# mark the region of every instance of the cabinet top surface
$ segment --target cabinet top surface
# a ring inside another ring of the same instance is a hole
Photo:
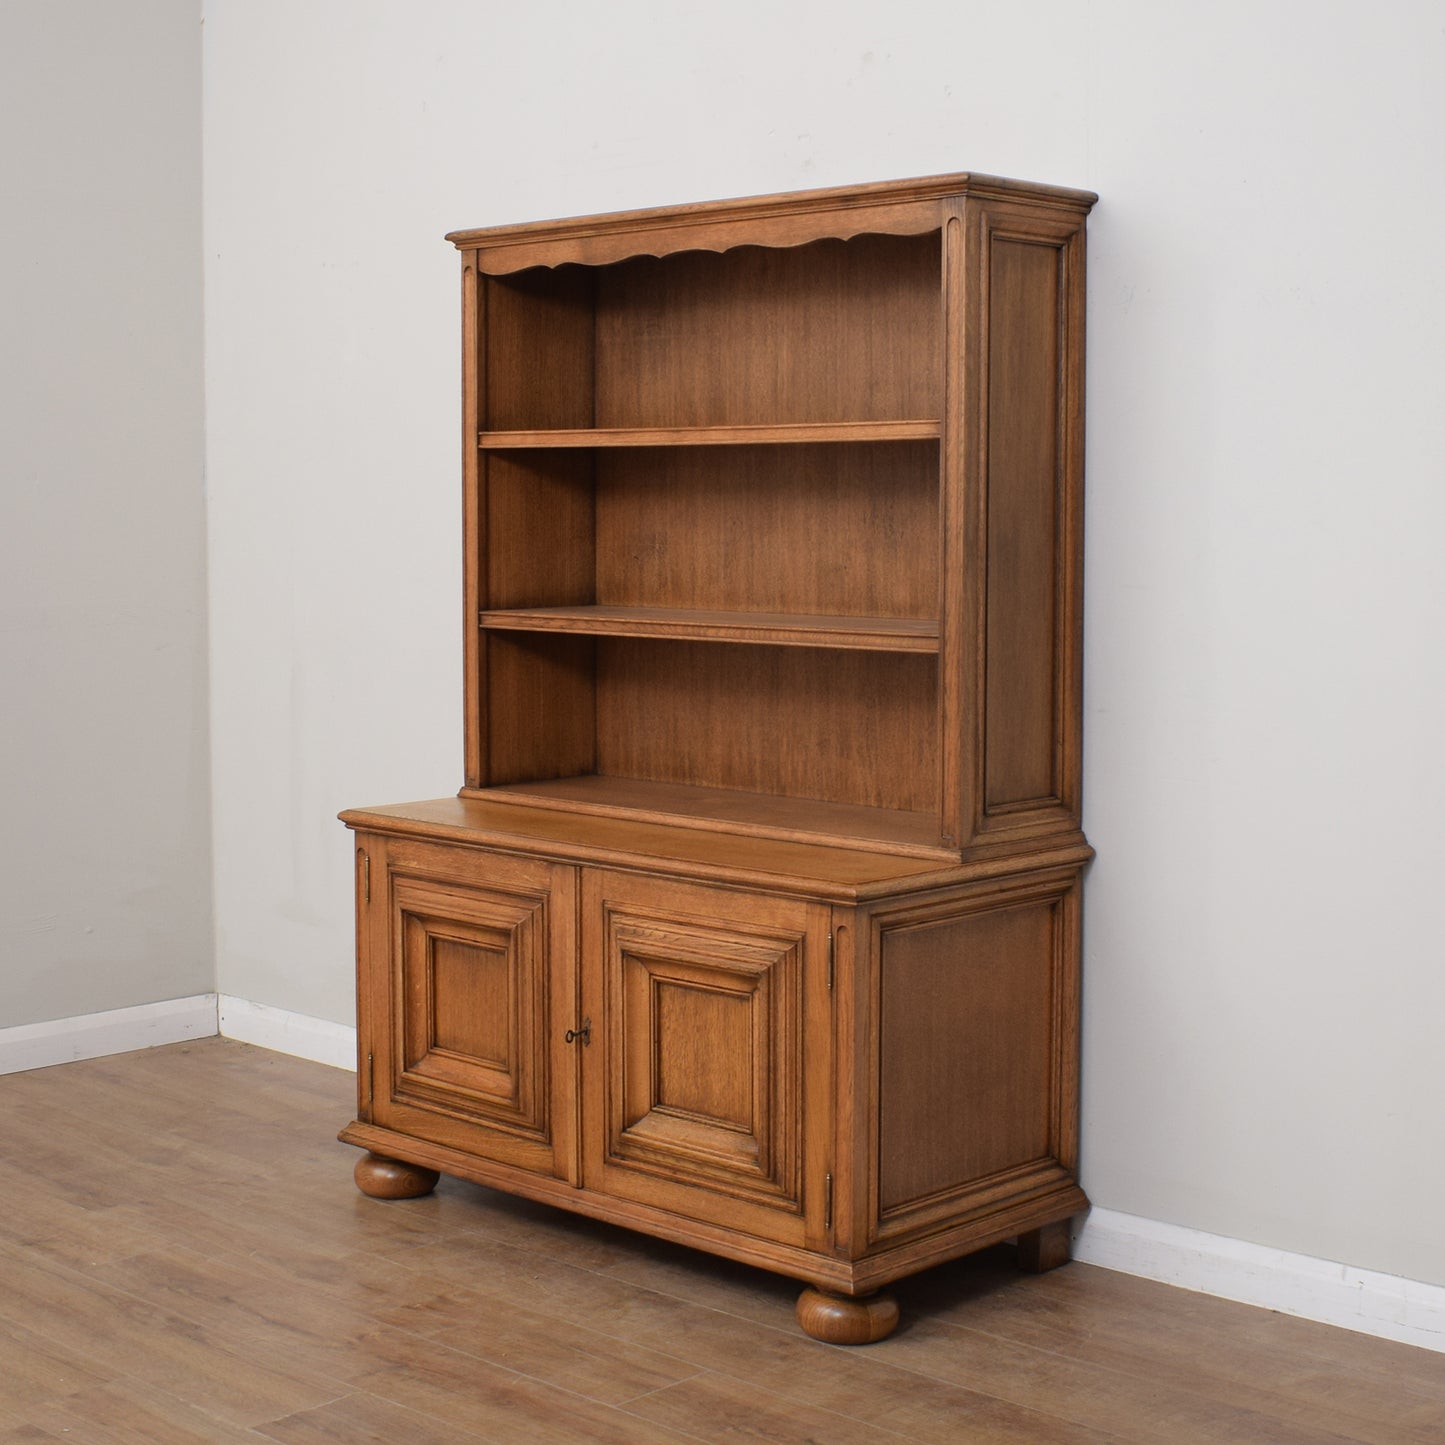
[[[514,253],[517,270],[528,264],[558,264],[546,248],[635,233],[688,235],[699,248],[747,243],[740,235],[708,235],[719,227],[772,227],[776,233],[746,237],[761,244],[796,244],[828,234],[844,235],[874,229],[914,232],[935,228],[939,223],[938,202],[968,196],[1051,207],[1083,215],[1098,199],[1092,192],[972,173],[945,175],[549,220],[450,232],[446,238],[463,251]],[[574,258],[585,263],[618,258],[584,249]],[[831,216],[834,223],[819,230],[818,223],[821,217]],[[790,222],[798,234],[789,235]]]
[[[554,856],[563,861],[643,865],[651,869],[661,864],[676,873],[842,898],[958,881],[981,871],[935,861],[772,839],[739,836],[612,817],[586,817],[544,808],[466,798],[446,798],[349,810],[340,819],[355,830]],[[1034,864],[1080,860],[1090,852],[1086,847],[1058,849],[1059,857],[1038,858]]]

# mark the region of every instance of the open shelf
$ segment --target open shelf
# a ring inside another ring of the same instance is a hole
[[[933,814],[833,803],[710,787],[589,774],[475,789],[463,788],[462,797],[510,801],[573,812],[611,815],[717,831],[826,843],[831,846],[868,850],[883,846],[894,852],[923,857],[945,858],[958,856],[939,845],[939,819]]]
[[[709,425],[675,427],[585,428],[482,431],[479,435],[479,447],[484,450],[513,450],[547,448],[650,447],[675,446],[733,446],[767,444],[852,443],[909,441],[939,439],[942,425],[935,419],[910,420],[767,424]]]
[[[551,632],[585,635],[672,639],[891,652],[938,653],[940,629],[936,620],[602,605],[487,610],[480,613],[480,625],[488,631]]]

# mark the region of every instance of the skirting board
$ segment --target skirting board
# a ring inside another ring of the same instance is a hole
[[[356,1066],[356,1032],[354,1028],[222,994],[218,997],[219,1032],[222,1036],[315,1062],[354,1071]]]
[[[16,1026],[0,1030],[0,1075],[134,1051],[217,1034],[217,996],[212,993],[27,1025]]]
[[[1080,1261],[1199,1292],[1445,1353],[1445,1287],[1400,1278],[1097,1207],[1075,1222],[1073,1257]]]

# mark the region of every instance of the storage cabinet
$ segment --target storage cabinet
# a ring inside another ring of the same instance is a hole
[[[442,1169],[793,1274],[810,1283],[799,1316],[811,1334],[847,1342],[880,1337],[897,1315],[872,1289],[924,1265],[1012,1236],[1035,1268],[1061,1260],[1067,1218],[1085,1204],[1075,1182],[1079,874],[1090,853],[1078,819],[1083,230],[1089,194],[973,176],[954,177],[454,234],[463,269],[465,783],[457,799],[343,813],[358,842],[359,1118],[342,1136],[368,1149],[357,1182],[378,1196],[422,1192]]]

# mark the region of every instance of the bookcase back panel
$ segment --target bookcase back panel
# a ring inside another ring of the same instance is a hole
[[[486,513],[479,607],[512,608],[592,603],[596,600],[594,504],[591,454],[584,451],[536,451],[493,454],[486,459]]]
[[[938,617],[938,447],[932,443],[631,450],[596,454],[596,602],[608,604],[923,618]]]
[[[492,635],[485,639],[482,651],[489,684],[485,691],[484,733],[481,754],[486,764],[485,783],[492,784],[569,776],[595,772],[596,753],[594,719],[595,673],[594,643],[591,638],[567,636]]]
[[[932,656],[607,638],[597,640],[597,771],[603,774],[918,812],[937,811],[939,796],[937,732],[937,662]]]
[[[705,252],[634,259],[596,272],[595,424],[601,427],[673,426],[939,418],[942,401],[941,247],[937,232],[921,236],[868,235],[789,248],[742,247],[720,254]]]
[[[485,429],[590,427],[593,423],[594,327],[594,275],[589,268],[571,265],[529,270],[504,278],[486,278],[480,291],[478,325],[482,332],[480,379],[480,426]]]

